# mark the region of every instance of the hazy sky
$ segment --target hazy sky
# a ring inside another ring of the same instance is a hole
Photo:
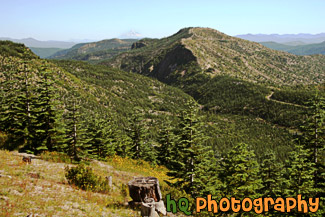
[[[231,35],[251,33],[263,33],[267,34],[276,33],[282,34],[289,33],[318,33],[325,32],[325,0],[223,0],[150,0],[23,0],[0,0],[0,37],[24,38],[31,37],[41,40],[100,39],[117,37],[126,32],[134,30],[147,37],[163,37],[173,34],[182,28],[191,26],[210,27]]]

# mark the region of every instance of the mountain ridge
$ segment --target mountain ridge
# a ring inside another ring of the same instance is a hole
[[[132,44],[138,40],[136,39],[124,39],[115,38],[111,39],[107,39],[96,42],[84,43],[79,43],[68,49],[62,50],[55,53],[48,58],[53,59],[65,59],[86,60],[96,60],[104,58],[109,58],[119,53],[126,51],[130,49]]]
[[[71,42],[61,41],[51,40],[43,41],[32,38],[31,37],[27,38],[19,39],[15,39],[7,37],[0,37],[0,41],[7,41],[5,40],[11,41],[17,43],[21,43],[28,47],[43,48],[62,48],[66,49],[71,47],[75,45],[77,43]]]
[[[283,85],[305,83],[316,83],[324,81],[324,75],[323,70],[325,66],[324,56],[312,56],[300,57],[280,51],[275,51],[265,47],[258,43],[245,40],[229,36],[216,30],[208,28],[184,28],[172,36],[155,40],[143,39],[137,42],[138,44],[142,43],[143,46],[137,47],[128,52],[120,54],[111,59],[102,61],[101,64],[119,68],[123,70],[136,72],[158,78],[158,79],[167,81],[172,80],[175,82],[176,77],[182,77],[191,70],[201,71],[202,73],[211,77],[226,74],[253,82],[257,82],[268,83],[274,85]],[[193,69],[189,70],[190,65]],[[313,69],[313,73],[309,72]],[[164,80],[163,76],[167,76]]]
[[[324,41],[325,41],[325,33],[313,34],[301,33],[299,34],[244,34],[234,36],[236,37],[256,42],[262,42],[273,41],[279,43],[288,43],[296,41],[300,41],[309,44],[316,43],[320,43]]]

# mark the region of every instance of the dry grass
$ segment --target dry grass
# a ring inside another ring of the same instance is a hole
[[[95,173],[104,176],[112,175],[113,179],[113,189],[107,194],[103,194],[80,190],[75,187],[68,185],[64,175],[64,168],[70,164],[64,163],[59,163],[37,159],[33,159],[31,164],[26,164],[22,162],[22,157],[17,155],[15,152],[0,151],[0,216],[25,216],[32,214],[35,216],[131,216],[139,216],[139,212],[131,209],[124,205],[127,201],[131,200],[122,189],[134,176],[144,176],[142,175],[154,176],[158,175],[161,180],[166,177],[165,173],[166,169],[156,167],[156,170],[148,164],[143,166],[143,172],[141,167],[136,165],[131,173],[133,161],[129,159],[125,159],[117,157],[111,159],[112,166],[105,162],[93,161],[88,165],[93,168]],[[147,167],[151,167],[151,173]],[[120,164],[123,160],[124,166]]]

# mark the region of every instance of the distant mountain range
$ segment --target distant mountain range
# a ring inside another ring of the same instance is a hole
[[[141,36],[140,34],[134,31],[130,31],[118,37],[124,39],[117,39],[117,38],[98,41],[96,42],[91,42],[87,39],[83,40],[57,41],[53,40],[43,41],[37,40],[33,38],[15,39],[7,37],[0,37],[0,41],[10,41],[23,44],[28,47],[37,55],[42,58],[74,59],[85,60],[94,60],[100,58],[108,58],[116,54],[127,50],[131,48],[132,43],[138,40]],[[81,41],[77,44],[76,41]]]
[[[312,44],[296,45],[295,46],[286,44],[282,44],[274,42],[259,42],[263,45],[267,47],[275,50],[286,51],[286,52],[298,55],[306,55],[321,54],[325,55],[325,41],[321,43]]]
[[[74,45],[73,47],[68,49],[60,50],[47,57],[54,59],[65,59],[86,60],[93,61],[105,59],[110,58],[120,53],[131,49],[132,44],[138,40],[136,39],[121,39],[113,38],[115,39],[102,40],[102,41],[87,43],[82,43]]]
[[[33,38],[16,39],[5,37],[0,37],[0,40],[7,40],[18,43],[21,43],[28,47],[43,48],[63,48],[65,49],[70,48],[76,44],[77,43],[72,42],[58,41],[51,40],[47,41],[40,41]]]
[[[247,40],[257,42],[275,42],[290,45],[300,45],[307,44],[320,43],[324,41],[325,41],[325,33],[322,33],[318,34],[285,34],[281,35],[277,34],[247,34],[234,36],[236,37]]]

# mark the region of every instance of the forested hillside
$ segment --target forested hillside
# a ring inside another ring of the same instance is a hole
[[[99,119],[112,123],[120,135],[127,135],[126,129],[131,122],[134,115],[140,115],[142,119],[145,119],[146,127],[150,129],[146,139],[151,140],[154,144],[158,143],[157,138],[160,128],[165,125],[166,119],[168,119],[172,127],[176,127],[177,117],[186,107],[185,102],[192,99],[191,97],[176,88],[170,87],[160,82],[137,74],[125,72],[103,66],[91,65],[83,62],[69,61],[59,61],[49,62],[38,58],[23,46],[7,42],[1,45],[3,61],[8,61],[8,63],[2,65],[2,69],[6,70],[10,69],[18,73],[19,67],[28,66],[31,74],[28,78],[33,85],[40,75],[36,73],[42,70],[48,70],[54,79],[54,84],[56,92],[55,101],[58,101],[56,107],[59,109],[65,109],[58,113],[66,114],[71,99],[77,98],[81,119],[81,128],[87,131],[88,127]],[[262,147],[272,147],[276,149],[280,159],[284,159],[286,154],[279,151],[283,148],[290,150],[291,137],[287,130],[274,128],[272,124],[257,120],[253,117],[239,117],[223,111],[226,115],[219,115],[214,112],[207,113],[201,110],[200,114],[206,124],[206,133],[212,136],[208,139],[207,143],[213,146],[216,152],[223,152],[229,149],[233,145],[232,141],[241,142],[246,142],[252,145],[259,155],[264,152]],[[231,133],[230,135],[227,131],[238,131],[238,135]],[[30,87],[32,92],[37,91],[34,87]],[[2,74],[3,78],[6,78],[7,74]],[[222,128],[228,130],[223,132]],[[8,82],[3,84],[10,85]],[[222,127],[218,127],[221,123]]]
[[[314,91],[310,91],[305,94],[305,100],[310,99],[315,93],[315,89],[323,89],[316,86],[324,82],[325,56],[297,56],[269,49],[259,44],[228,36],[213,29],[201,28],[186,28],[172,36],[158,40],[143,39],[133,45],[133,49],[101,63],[128,71],[132,71],[154,77],[168,84],[179,87],[192,96],[206,109],[217,113],[246,115],[260,118],[270,123],[292,128],[297,128],[303,119],[304,103],[300,101],[297,105],[282,103],[291,100],[282,98],[283,102],[273,100],[271,92],[275,92],[274,96],[286,86],[297,86],[297,92],[291,94],[297,96],[299,92],[299,85],[314,85]]]
[[[0,43],[0,97],[1,102],[0,117],[0,148],[43,155],[47,151],[65,156],[73,163],[93,159],[108,161],[118,156],[149,162],[153,165],[165,165],[167,169],[169,192],[176,193],[175,197],[189,196],[193,198],[209,194],[216,195],[216,200],[230,195],[239,199],[263,197],[291,197],[298,192],[308,197],[321,197],[324,180],[324,87],[322,83],[324,78],[322,57],[310,57],[315,67],[306,59],[283,53],[269,54],[270,50],[254,43],[246,45],[246,41],[228,38],[215,30],[184,29],[173,36],[159,40],[145,39],[134,44],[132,49],[98,65],[69,60],[42,60],[22,45],[6,41]],[[251,65],[236,65],[230,55],[245,54]],[[291,65],[278,62],[282,55],[288,55],[284,60],[296,62]],[[206,68],[211,63],[219,64],[222,60],[223,71],[215,66]],[[275,67],[275,71],[262,70],[265,65]],[[224,51],[218,48],[224,41],[228,44]],[[260,56],[255,47],[268,51]],[[226,52],[219,58],[211,51]],[[267,56],[273,60],[272,66],[267,65]],[[298,71],[310,66],[308,73]],[[84,172],[83,166],[72,170]],[[278,216],[278,211],[271,211],[270,215]],[[322,207],[317,215],[321,217],[324,211]],[[90,187],[82,189],[92,191],[96,188]],[[286,65],[288,71],[280,69]],[[95,176],[88,171],[90,177]]]
[[[93,61],[105,59],[110,58],[120,53],[131,49],[132,43],[136,42],[136,39],[118,39],[114,39],[104,40],[96,42],[88,43],[83,43],[74,45],[73,47],[68,49],[59,51],[48,57],[54,59],[65,59],[82,60]]]

